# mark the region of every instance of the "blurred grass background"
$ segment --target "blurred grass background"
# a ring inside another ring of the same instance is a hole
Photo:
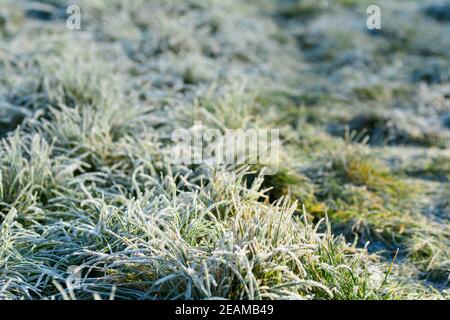
[[[448,298],[450,267],[450,40],[450,3],[446,1],[262,0],[240,1],[196,0],[76,1],[81,9],[81,30],[66,29],[66,9],[69,2],[62,0],[28,1],[0,0],[0,264],[0,299],[80,298],[107,297],[112,294],[121,299],[196,299],[220,297],[235,299],[389,299]],[[174,166],[170,160],[170,133],[177,128],[191,128],[196,120],[216,129],[279,128],[283,141],[281,168],[274,176],[261,176],[262,168],[211,168],[206,165]],[[368,30],[366,8],[373,3],[381,7],[382,30]],[[75,265],[83,272],[82,287],[72,288],[67,268]]]

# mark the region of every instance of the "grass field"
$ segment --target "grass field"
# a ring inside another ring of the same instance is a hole
[[[114,0],[42,1],[0,0],[0,299],[450,299],[450,2],[439,0],[186,0]],[[264,166],[212,166],[206,163],[191,165],[174,164],[171,154],[171,133],[180,128],[192,130],[196,122],[213,129],[279,129],[282,144],[279,171],[267,176]],[[81,31],[66,28],[66,7],[74,2],[81,8]],[[373,3],[382,8],[382,30],[368,30],[366,8]]]

